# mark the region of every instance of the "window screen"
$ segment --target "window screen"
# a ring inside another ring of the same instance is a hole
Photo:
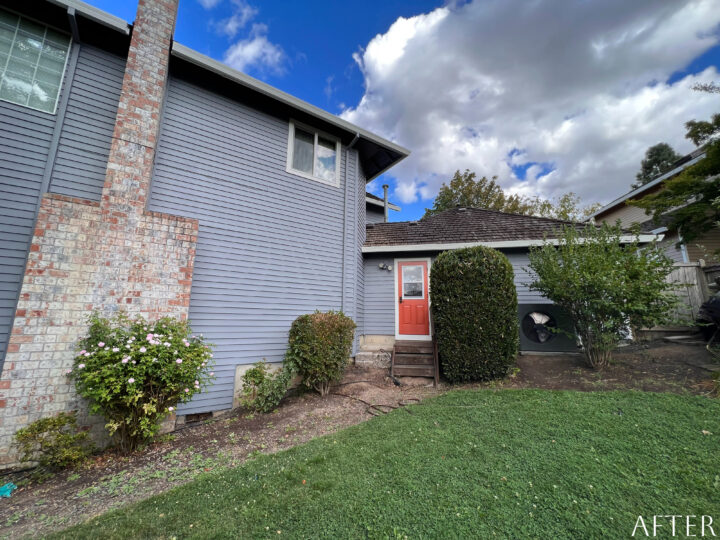
[[[0,99],[54,114],[57,104],[70,45],[70,37],[47,27],[0,9]]]

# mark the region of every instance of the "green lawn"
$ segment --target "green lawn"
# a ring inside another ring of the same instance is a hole
[[[530,390],[456,391],[275,455],[261,457],[237,469],[207,475],[191,483],[125,509],[114,511],[58,535],[65,538],[211,537],[216,538],[362,538],[511,537],[570,538],[629,537],[638,515],[671,514],[720,515],[720,401],[699,397],[632,392],[583,393]]]

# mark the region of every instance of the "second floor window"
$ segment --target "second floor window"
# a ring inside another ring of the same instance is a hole
[[[339,186],[340,154],[340,142],[335,138],[294,122],[290,122],[288,157],[287,171],[292,173],[335,186]]]
[[[70,46],[70,36],[1,9],[0,9],[0,99],[50,113],[55,113]]]

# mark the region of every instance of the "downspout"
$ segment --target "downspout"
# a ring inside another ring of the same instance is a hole
[[[346,233],[348,206],[348,174],[350,150],[352,149],[359,139],[360,135],[356,133],[353,139],[347,146],[345,152],[344,195],[343,227],[342,228],[342,264],[341,287],[341,311],[345,313],[345,286],[347,243]]]
[[[382,186],[383,188],[384,196],[383,201],[384,199],[384,221],[386,224],[389,220],[389,209],[388,190],[389,186],[386,184]]]

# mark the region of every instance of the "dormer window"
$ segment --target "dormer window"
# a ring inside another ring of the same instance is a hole
[[[49,113],[55,113],[70,46],[70,36],[14,14],[0,9],[0,99]]]
[[[287,172],[334,186],[339,186],[340,168],[340,141],[336,138],[290,120],[289,127],[289,134],[287,168]]]

